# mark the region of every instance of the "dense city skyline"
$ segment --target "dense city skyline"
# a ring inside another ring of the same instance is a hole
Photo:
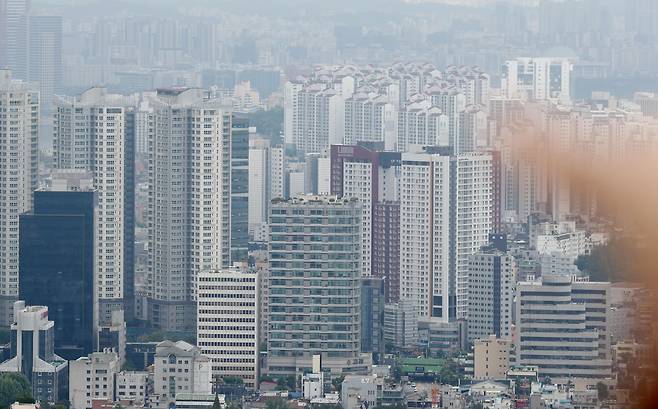
[[[0,409],[460,409],[565,408],[610,409],[654,407],[658,366],[656,305],[658,244],[658,3],[654,0],[362,0],[352,1],[258,0],[192,1],[0,0]]]

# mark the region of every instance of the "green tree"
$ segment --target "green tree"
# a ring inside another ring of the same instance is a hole
[[[226,406],[226,409],[242,409],[242,405],[239,402],[235,401],[229,401]]]
[[[283,398],[275,398],[267,401],[266,405],[266,409],[291,409],[291,408],[287,400]]]
[[[218,396],[216,393],[215,398],[213,404],[212,409],[222,409],[221,404],[219,400]]]
[[[34,401],[32,397],[31,388],[27,379],[21,373],[0,373],[0,406],[4,407],[8,407],[13,403],[17,401],[31,401],[28,403],[33,403]]]
[[[331,382],[332,382],[332,385],[335,391],[337,391],[341,390],[342,384],[345,378],[343,375],[339,375],[341,376],[334,377]]]
[[[235,376],[226,376],[222,378],[222,379],[224,383],[230,385],[234,385],[243,384],[243,379],[239,377]]]
[[[279,142],[278,139],[282,131],[284,115],[282,107],[277,107],[266,111],[262,110],[247,114],[249,121],[249,125],[256,127],[258,133],[270,137],[275,143]]]
[[[605,400],[609,398],[609,393],[607,385],[602,382],[598,382],[596,385],[598,396],[599,401]]]

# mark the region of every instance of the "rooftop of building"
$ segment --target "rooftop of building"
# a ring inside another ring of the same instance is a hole
[[[349,198],[340,198],[334,195],[317,195],[309,194],[307,195],[301,195],[293,198],[287,199],[278,198],[272,199],[272,204],[304,205],[339,205],[352,204],[358,202],[358,199],[353,197]]]

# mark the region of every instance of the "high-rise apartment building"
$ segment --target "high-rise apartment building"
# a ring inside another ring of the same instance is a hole
[[[410,104],[398,112],[396,149],[401,152],[405,152],[409,150],[412,145],[433,146],[449,146],[449,117],[437,106],[433,106],[429,100],[422,100]]]
[[[567,274],[543,275],[541,280],[518,283],[516,293],[516,362],[520,365],[538,365],[540,377],[548,376],[553,380],[572,378],[609,378],[611,374],[611,363],[609,353],[609,334],[607,319],[609,307],[609,283],[581,281]]]
[[[548,100],[565,104],[571,102],[571,78],[572,64],[568,59],[560,58],[518,58],[514,60],[506,61],[503,70],[501,85],[506,98],[511,99],[519,98],[525,100]]]
[[[260,285],[258,273],[232,270],[200,272],[198,279],[197,302],[197,345],[205,355],[211,359],[213,376],[227,377],[225,376],[239,377],[247,388],[257,389],[260,370],[259,360],[260,348],[259,332],[260,314],[259,302],[260,298]]]
[[[468,336],[469,341],[486,338],[491,335],[504,338],[511,338],[512,334],[513,312],[513,304],[516,280],[516,263],[513,256],[507,253],[505,236],[493,235],[492,244],[484,247],[469,257],[468,273],[469,277],[468,286],[468,308],[467,312]]]
[[[362,275],[367,276],[373,275],[372,263],[381,263],[382,259],[375,259],[373,251],[373,240],[376,230],[380,239],[384,234],[397,235],[396,229],[386,229],[390,224],[380,226],[372,224],[379,219],[385,224],[391,220],[387,218],[373,219],[374,210],[378,203],[385,201],[398,201],[398,172],[401,154],[393,152],[378,152],[359,145],[332,145],[331,152],[330,185],[331,193],[340,197],[358,199],[362,208]],[[386,278],[390,265],[379,265],[378,277]]]
[[[396,111],[394,105],[390,103],[386,95],[369,95],[365,93],[356,93],[344,101],[344,136],[343,143],[347,145],[352,145],[362,142],[382,142],[390,151],[394,147],[396,136]]]
[[[402,153],[400,192],[400,300],[408,300],[416,303],[420,319],[439,321],[445,323],[465,316],[468,303],[468,258],[487,242],[492,223],[491,155],[482,153],[472,153],[455,156],[433,152],[433,148],[421,153]]]
[[[148,316],[152,324],[160,328],[172,330],[194,330],[196,310],[196,278],[200,272],[228,267],[231,263],[231,208],[232,194],[247,199],[243,187],[238,191],[231,191],[233,166],[247,167],[248,144],[244,146],[239,160],[234,164],[230,158],[235,147],[232,140],[233,123],[231,111],[218,100],[206,98],[202,89],[170,89],[157,91],[149,103],[154,108],[154,129],[149,142],[149,204],[148,215],[149,237],[149,262],[147,274]],[[241,185],[248,184],[246,172],[239,175]],[[247,215],[243,219],[246,234]]]
[[[288,200],[274,200],[270,207],[270,233],[269,252],[270,274],[267,346],[268,356],[268,373],[272,375],[283,375],[299,373],[311,368],[313,355],[321,355],[324,368],[334,373],[366,370],[370,363],[368,357],[361,354],[361,207],[357,199],[338,198],[334,196],[312,196],[308,195]]]
[[[13,302],[17,300],[19,288],[19,215],[32,209],[32,193],[37,187],[38,167],[39,97],[38,92],[32,91],[25,82],[13,80],[11,70],[0,70],[0,144],[0,326],[9,326],[12,322]]]
[[[293,144],[297,150],[307,153],[320,153],[331,145],[343,143],[344,137],[345,107],[344,96],[340,91],[333,88],[328,88],[326,84],[318,83],[304,85],[289,83],[285,87],[285,98],[284,109],[285,113],[284,126],[286,143]]]
[[[43,191],[39,190],[34,192],[34,211],[20,215],[20,259],[19,296],[29,305],[43,304],[48,308],[50,317],[58,324],[54,328],[55,352],[66,359],[73,360],[91,353],[96,349],[95,338],[94,266],[95,255],[94,234],[96,193],[93,189],[62,191]]]
[[[99,306],[98,316],[100,323],[109,322],[113,310],[125,309],[126,314],[132,314],[134,302],[134,195],[135,110],[136,101],[132,98],[114,94],[108,94],[104,88],[92,88],[76,98],[59,98],[55,103],[53,153],[55,169],[64,170],[72,169],[91,172],[98,199],[96,214],[97,221],[95,243],[95,283]]]

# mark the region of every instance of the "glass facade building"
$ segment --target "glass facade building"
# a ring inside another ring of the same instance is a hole
[[[34,211],[20,216],[20,244],[19,251],[20,265],[19,297],[29,305],[43,305],[48,307],[50,319],[56,323],[54,331],[55,352],[66,359],[77,359],[94,351],[94,298],[93,294],[94,252],[94,213],[96,196],[94,191],[35,191],[34,196]]]

